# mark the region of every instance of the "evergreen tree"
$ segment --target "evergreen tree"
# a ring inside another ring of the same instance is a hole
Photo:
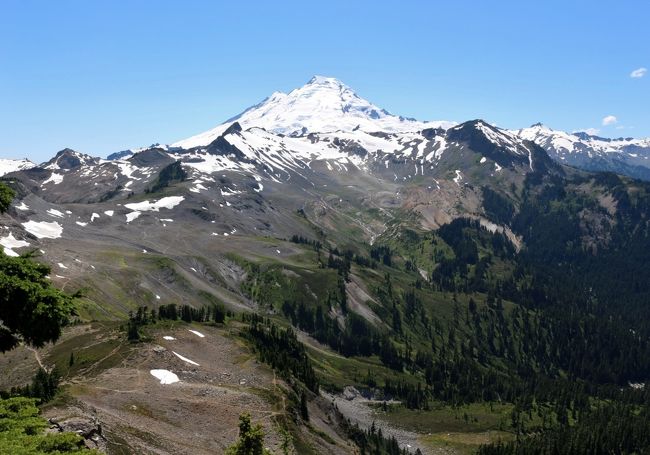
[[[251,425],[251,418],[249,414],[241,414],[239,420],[239,440],[236,442],[226,450],[226,455],[271,455],[271,452],[264,448],[264,432],[261,425]]]

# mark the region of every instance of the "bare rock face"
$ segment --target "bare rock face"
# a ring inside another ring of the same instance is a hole
[[[78,434],[84,438],[84,443],[87,448],[100,450],[106,452],[106,440],[102,434],[102,428],[100,423],[96,417],[84,416],[76,416],[60,420],[53,418],[49,418],[50,426],[48,431],[52,433],[57,432],[70,432]]]
[[[346,386],[343,391],[343,395],[345,399],[350,401],[355,399],[356,398],[361,396],[360,392],[354,387],[352,386]]]

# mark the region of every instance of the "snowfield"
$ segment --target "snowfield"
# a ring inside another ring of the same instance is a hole
[[[238,116],[208,131],[172,144],[173,147],[189,148],[206,146],[223,134],[232,123],[238,121],[244,130],[252,127],[263,128],[268,131],[289,135],[293,133],[304,134],[315,132],[323,133],[339,131],[350,132],[358,129],[367,132],[383,131],[388,132],[398,132],[417,131],[427,128],[449,128],[456,123],[447,121],[423,122],[391,114],[357,95],[353,90],[335,78],[319,76],[314,76],[307,84],[288,93],[276,92],[259,104],[248,109]]]
[[[0,158],[0,176],[16,171],[29,169],[37,166],[32,162],[26,159],[8,159]]]
[[[201,366],[198,363],[191,360],[179,354],[174,351],[171,352],[180,359],[189,364],[197,366]]]
[[[153,369],[149,371],[153,376],[160,380],[160,384],[171,384],[179,381],[178,376],[174,373],[167,370],[161,369]]]
[[[136,203],[125,204],[124,206],[129,209],[133,211],[158,211],[162,208],[171,209],[178,205],[184,200],[184,196],[169,196],[153,202],[145,201],[140,202]]]
[[[63,227],[57,222],[47,222],[27,221],[29,222],[23,223],[24,229],[38,238],[48,238],[53,239],[60,238],[63,231]]]
[[[27,246],[31,245],[29,243],[23,240],[16,239],[13,235],[13,233],[9,233],[7,236],[0,238],[0,243],[4,248],[4,253],[8,256],[16,257],[20,255],[13,250],[14,248],[18,248]]]

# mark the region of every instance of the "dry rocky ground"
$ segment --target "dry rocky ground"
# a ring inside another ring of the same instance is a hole
[[[168,329],[155,329],[151,341],[129,345],[124,341],[108,353],[114,362],[107,368],[83,368],[79,374],[67,376],[64,381],[64,397],[44,407],[43,415],[52,423],[51,431],[74,431],[85,436],[89,445],[114,454],[220,454],[237,439],[239,415],[249,412],[254,423],[260,423],[266,432],[265,445],[275,453],[281,453],[282,434],[279,421],[299,422],[292,425],[302,443],[310,446],[319,453],[346,454],[355,453],[355,448],[336,431],[334,407],[319,397],[309,404],[310,422],[308,427],[292,416],[285,398],[287,386],[265,365],[258,362],[252,352],[228,329],[205,326],[190,326],[179,323]],[[3,376],[3,386],[23,383],[31,374],[24,365],[26,359],[32,368],[37,369],[36,353],[23,347],[0,357],[2,369],[11,373]],[[111,338],[115,334],[93,329],[86,325],[71,328],[59,343],[69,343],[77,339],[92,344]],[[150,373],[156,369],[168,370],[178,376],[179,382],[164,384]],[[45,365],[51,365],[55,354],[52,347],[37,351]],[[83,352],[83,346],[77,346],[77,352]],[[300,444],[296,444],[296,453],[300,453]],[[14,372],[12,365],[22,367]],[[200,337],[189,329],[205,335]]]

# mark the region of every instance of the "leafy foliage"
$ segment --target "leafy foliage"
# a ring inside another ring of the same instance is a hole
[[[96,452],[87,450],[84,446],[82,437],[73,433],[46,434],[42,432],[48,425],[47,421],[39,416],[39,411],[36,405],[36,398],[15,397],[6,399],[0,399],[0,453],[16,455],[31,455],[54,454],[90,454]]]
[[[304,346],[297,338],[293,330],[280,328],[269,320],[256,315],[244,316],[244,319],[249,321],[249,325],[245,333],[248,338],[253,341],[255,349],[263,362],[267,363],[287,379],[293,377],[301,381],[311,392],[318,393],[319,385],[314,371]]]
[[[19,396],[37,398],[42,404],[53,399],[58,389],[61,377],[56,367],[49,371],[39,367],[39,369],[33,378],[31,384],[20,387],[14,387],[8,392],[0,392],[0,395],[6,398],[11,397]]]
[[[226,455],[271,455],[271,452],[264,447],[264,432],[261,425],[252,425],[250,415],[248,414],[242,414],[239,419],[239,437],[238,441],[226,450]]]
[[[15,196],[15,191],[8,186],[0,182],[0,213],[5,212],[9,207],[12,201]]]
[[[39,347],[58,339],[64,326],[73,312],[72,298],[53,287],[47,277],[50,271],[48,266],[37,263],[26,257],[9,257],[0,252],[0,353],[14,348],[20,341]],[[14,194],[13,190],[0,183],[0,212],[6,210]]]

